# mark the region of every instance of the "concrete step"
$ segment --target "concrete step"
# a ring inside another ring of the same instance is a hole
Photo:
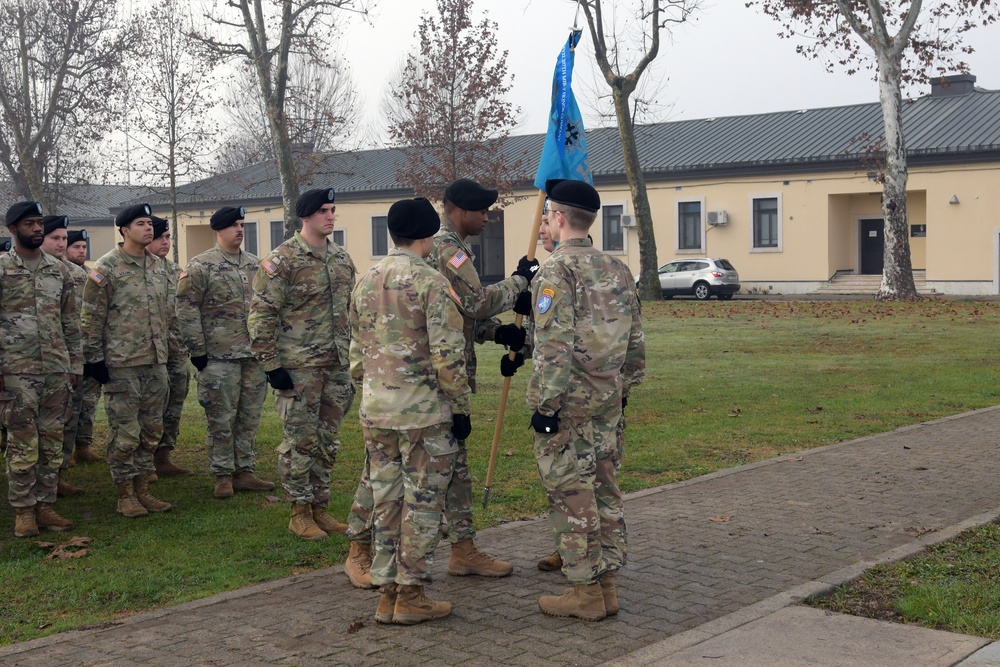
[[[827,284],[818,289],[816,293],[829,294],[876,294],[881,284],[882,275],[864,275],[847,272],[838,272]],[[928,288],[926,284],[926,270],[914,270],[913,274],[915,286],[919,295],[932,295],[936,293],[933,289]]]

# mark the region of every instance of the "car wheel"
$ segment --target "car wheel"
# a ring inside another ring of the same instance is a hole
[[[694,287],[694,295],[696,299],[701,300],[707,300],[711,297],[711,292],[709,287],[707,283],[699,282]]]

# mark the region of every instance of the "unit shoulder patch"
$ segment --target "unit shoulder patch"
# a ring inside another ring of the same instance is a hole
[[[540,292],[536,305],[536,312],[540,315],[547,313],[551,307],[556,292],[551,288],[545,286]]]

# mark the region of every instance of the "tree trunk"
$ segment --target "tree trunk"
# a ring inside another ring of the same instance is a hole
[[[645,182],[639,159],[635,138],[634,127],[629,106],[628,95],[617,88],[613,88],[613,97],[623,154],[626,178],[629,184],[635,218],[640,254],[640,270],[639,293],[641,300],[662,300],[662,292],[658,278],[658,258],[651,211]]]
[[[299,195],[299,189],[295,174],[293,152],[285,123],[272,121],[272,137],[281,186],[284,211],[284,239],[290,239],[298,229],[299,221],[295,213],[295,205]]]
[[[909,241],[906,191],[908,178],[905,141],[902,124],[901,65],[898,58],[879,57],[879,91],[885,131],[885,167],[882,204],[883,209],[885,238],[882,283],[875,298],[879,300],[912,299],[918,297],[913,277]]]

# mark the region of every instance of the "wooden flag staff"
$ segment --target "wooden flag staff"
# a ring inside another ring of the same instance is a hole
[[[483,506],[485,509],[488,505],[500,440],[511,381],[511,377],[505,377],[496,421],[483,497]],[[538,196],[532,230],[529,240],[529,245],[526,257],[530,260],[534,259],[539,235],[542,215],[546,198],[545,192],[540,190]],[[516,326],[522,327],[523,315],[517,314],[514,322]],[[509,359],[513,361],[516,353],[512,351],[507,355]]]

